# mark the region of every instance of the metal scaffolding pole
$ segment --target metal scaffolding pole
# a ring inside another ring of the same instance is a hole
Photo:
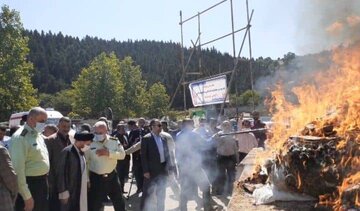
[[[249,69],[250,73],[251,87],[252,98],[252,102],[253,112],[255,109],[254,93],[253,80],[252,61],[252,53],[251,38],[250,27],[249,27],[248,32],[249,52]],[[249,13],[248,0],[246,0],[247,19],[248,25],[249,26],[250,26],[250,20]]]
[[[237,57],[236,62],[234,65],[230,79],[228,89],[227,87],[226,92],[223,103],[222,102],[221,107],[218,118],[219,120],[219,118],[222,114],[224,110],[224,105],[225,107],[226,100],[229,94],[230,89],[230,85],[232,84],[234,77],[234,73],[236,69],[239,62],[241,53],[246,39],[248,33],[251,26],[252,25],[248,24],[247,29],[244,35],[240,49]],[[251,22],[252,16],[254,11],[253,9],[251,15],[249,19],[249,23]]]
[[[184,62],[184,54],[183,37],[183,28],[182,15],[182,11],[180,11],[180,19],[181,35],[181,58],[182,74],[182,82],[185,82],[186,80],[186,76]],[[187,86],[183,85],[183,100],[184,105],[183,107],[185,111],[186,109],[186,87]],[[172,105],[172,102],[171,103]]]
[[[232,31],[232,37],[233,49],[234,65],[235,66],[237,58],[236,57],[236,51],[235,38],[234,27],[234,23],[233,6],[233,2],[234,1],[230,0],[231,17]],[[236,112],[236,121],[238,118],[238,102],[237,97],[235,100]],[[238,87],[236,83],[235,84],[235,93],[236,97],[238,96]],[[235,73],[235,78],[237,78],[237,71],[238,70],[234,69]]]
[[[202,66],[201,62],[202,64],[201,53],[201,30],[200,17],[200,13],[198,13],[198,32],[199,42],[198,47],[199,63],[199,71],[201,74],[201,68],[202,70],[201,66]]]
[[[194,47],[193,47],[187,62],[183,69],[183,72],[179,81],[178,85],[172,98],[171,102],[170,102],[168,107],[170,108],[173,103],[175,99],[175,97],[181,85],[185,86],[186,84],[185,78],[186,72],[187,69],[190,63],[192,57],[196,49],[196,44],[197,46],[198,38],[194,44],[193,43]],[[182,64],[184,61],[185,60],[182,60]]]
[[[248,39],[249,41],[250,64],[251,78],[251,88],[253,91],[253,83],[252,66],[251,62],[252,56],[251,44],[250,29],[251,25],[250,24],[252,17],[254,11],[252,9],[251,15],[249,15],[248,0],[246,0],[247,18],[247,26],[239,29],[235,30],[234,23],[234,15],[233,0],[230,0],[231,18],[231,24],[232,28],[231,33],[226,34],[209,41],[202,43],[201,38],[201,15],[206,12],[222,4],[229,0],[223,0],[208,8],[184,20],[183,21],[182,11],[180,11],[180,20],[179,24],[181,29],[181,62],[182,74],[177,87],[170,103],[168,108],[170,108],[174,101],[176,95],[181,85],[183,85],[183,92],[184,110],[188,109],[187,108],[186,99],[186,84],[188,84],[186,76],[189,75],[197,75],[201,74],[202,70],[202,64],[201,47],[217,41],[231,35],[232,37],[232,48],[234,60],[234,65],[232,70],[220,73],[217,75],[222,75],[231,73],[231,75],[228,88],[226,89],[226,93],[224,101],[221,106],[220,115],[223,113],[225,103],[231,87],[233,83],[234,78],[237,78],[237,71],[236,71],[239,61],[240,57],[247,35],[249,35]],[[192,51],[189,57],[186,66],[185,64],[184,45],[183,28],[183,24],[197,17],[198,24],[198,37],[195,43],[192,42],[193,46]],[[187,69],[190,63],[193,53],[198,49],[199,57],[199,72],[187,72]],[[236,43],[235,34],[243,30],[246,30],[244,35],[238,55],[236,55]],[[238,102],[236,101],[236,112],[238,117]],[[235,84],[236,95],[238,95],[238,88]],[[254,96],[253,98],[253,109],[254,107]]]

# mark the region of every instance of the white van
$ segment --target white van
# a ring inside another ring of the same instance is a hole
[[[52,108],[47,108],[45,109],[48,117],[46,124],[53,124],[57,125],[59,121],[60,118],[64,116],[58,111],[56,111]],[[28,114],[28,112],[20,112],[12,114],[9,120],[9,128],[16,127],[20,125],[22,117]]]

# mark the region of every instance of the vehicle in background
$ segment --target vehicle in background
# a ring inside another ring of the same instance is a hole
[[[60,118],[64,116],[60,113],[61,112],[55,110],[52,108],[45,108],[48,118],[46,122],[46,124],[53,124],[57,125],[59,121]],[[15,113],[10,116],[9,123],[9,128],[17,127],[21,125],[22,124],[21,121],[23,117],[23,116],[28,115],[28,114],[27,110],[26,112],[21,112]]]
[[[47,117],[48,117],[46,123],[47,124],[52,124],[57,125],[59,121],[63,116],[60,112],[55,110],[52,108],[46,108],[45,111],[46,109]]]
[[[23,116],[29,115],[28,114],[27,110],[26,112],[21,112],[15,113],[10,116],[9,123],[9,128],[12,128],[17,127],[23,124],[22,122]]]
[[[241,113],[242,120],[245,121],[246,120],[250,122],[252,127],[254,124],[254,119],[252,118],[251,113],[246,112],[242,112],[244,113]]]
[[[271,118],[272,117],[266,116],[260,116],[260,120],[264,123],[265,123],[267,128],[271,128],[272,127],[274,123]]]

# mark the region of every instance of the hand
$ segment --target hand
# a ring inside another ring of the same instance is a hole
[[[96,150],[96,154],[99,156],[109,156],[109,150],[104,148]]]
[[[146,179],[150,179],[150,174],[151,173],[147,172],[143,174],[145,175],[144,176]]]
[[[34,201],[32,197],[24,201],[25,207],[24,205],[24,210],[27,211],[32,211],[34,207]]]
[[[69,198],[65,198],[67,199],[60,199],[61,204],[66,205],[68,202]]]

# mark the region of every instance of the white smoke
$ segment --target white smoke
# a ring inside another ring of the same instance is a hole
[[[299,51],[304,53],[311,52],[315,53],[325,49],[329,49],[341,45],[347,46],[353,42],[359,40],[360,28],[360,0],[342,0],[338,1],[320,0],[303,0],[301,5],[299,5],[299,9],[297,38]]]
[[[319,0],[303,0],[299,6],[298,10],[297,43],[298,52],[305,53],[308,55],[302,56],[296,56],[289,64],[285,64],[283,60],[280,61],[280,68],[274,74],[258,79],[255,83],[255,90],[259,92],[263,96],[269,96],[270,92],[277,84],[281,84],[289,94],[289,100],[293,100],[291,93],[292,87],[302,84],[314,83],[311,73],[328,69],[331,64],[331,48],[342,46],[345,47],[360,40],[360,0],[343,0],[339,1]],[[308,54],[310,51],[315,54]]]

